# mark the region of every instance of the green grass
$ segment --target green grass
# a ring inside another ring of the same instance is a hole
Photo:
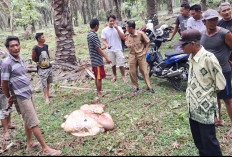
[[[144,92],[135,97],[127,97],[111,103],[106,104],[105,111],[111,114],[115,123],[114,130],[99,134],[93,137],[78,138],[64,132],[60,126],[65,121],[63,117],[75,110],[79,109],[81,105],[88,103],[96,97],[95,91],[84,90],[80,91],[63,89],[56,87],[61,83],[56,83],[51,89],[58,97],[51,100],[51,105],[45,105],[44,100],[43,93],[34,93],[34,99],[39,119],[41,123],[39,126],[48,145],[54,148],[63,150],[63,155],[154,155],[167,155],[196,156],[198,153],[193,141],[189,126],[187,111],[187,106],[184,92],[175,91],[167,80],[160,79],[153,77],[151,79],[152,86],[155,90],[155,94]],[[22,121],[19,115],[14,111],[12,118],[13,123],[21,126],[17,131],[9,131],[13,136],[13,142],[16,144],[7,152],[3,155],[23,155],[28,156],[33,155],[37,155],[38,151],[29,152],[25,152],[26,146],[26,138],[22,125]],[[82,25],[75,29],[75,33],[74,40],[76,48],[76,55],[80,58],[86,58],[89,56],[86,42],[86,35],[89,29],[87,25]],[[231,139],[225,139],[230,123],[224,104],[222,114],[225,121],[224,127],[217,128],[217,136],[221,144],[223,155],[229,155],[231,146]],[[123,84],[120,75],[118,81],[112,84],[109,78],[103,80],[103,89],[112,89],[111,96],[102,99],[103,102],[114,97],[131,91],[130,84]],[[55,56],[55,36],[52,26],[46,29],[37,31],[43,31],[47,40],[53,60]],[[32,47],[36,44],[36,40],[21,40],[21,51],[24,58],[29,58]],[[172,50],[172,43],[180,38],[176,34],[174,41],[164,43],[159,51],[163,53]],[[94,80],[87,80],[86,83],[73,85],[77,87],[95,88]],[[145,81],[139,81],[139,85],[140,89],[146,89]],[[174,149],[172,145],[176,141],[180,144],[179,148]],[[107,74],[111,75],[110,65],[106,65]],[[5,33],[1,32],[0,35],[3,36],[2,40],[10,33]],[[98,33],[99,36],[102,29],[103,29],[104,23],[101,23],[101,27]],[[56,110],[61,110],[55,114],[56,117],[50,115]],[[130,80],[128,72],[126,70],[126,78]],[[72,82],[67,82],[68,86]],[[21,31],[15,34],[19,34],[23,31]],[[119,92],[113,90],[121,90]]]

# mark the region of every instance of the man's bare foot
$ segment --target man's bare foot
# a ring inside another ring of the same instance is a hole
[[[122,77],[122,79],[125,84],[128,83],[127,79],[124,77]]]
[[[45,104],[48,105],[50,104],[49,98],[48,100],[45,100]]]
[[[7,141],[11,140],[10,134],[8,132],[4,134],[4,140]]]
[[[115,76],[112,80],[111,78],[111,82],[116,82],[117,78]]]
[[[56,98],[56,95],[50,95],[49,98]]]

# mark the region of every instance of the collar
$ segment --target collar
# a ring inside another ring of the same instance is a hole
[[[191,59],[196,60],[194,61],[198,63],[198,62],[201,56],[205,50],[205,49],[202,45],[202,47],[193,58],[192,54],[190,54],[189,59],[189,60],[193,60]]]
[[[193,18],[195,21],[202,21],[203,17],[203,15],[201,18],[197,20]]]
[[[11,59],[16,62],[21,62],[22,60],[23,59],[19,56],[20,61],[19,61],[16,59],[10,54],[9,55],[10,59]]]
[[[136,36],[138,35],[138,30],[135,30],[135,31],[134,35],[130,34],[130,36],[133,36],[131,37]]]

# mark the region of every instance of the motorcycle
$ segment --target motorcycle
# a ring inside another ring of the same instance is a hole
[[[188,73],[189,65],[187,64],[189,55],[184,53],[182,50],[178,50],[167,52],[165,54],[165,58],[164,60],[160,52],[158,51],[163,42],[166,42],[168,37],[171,30],[167,25],[163,24],[161,25],[157,25],[154,29],[149,36],[151,52],[147,53],[146,58],[147,62],[149,66],[149,78],[153,75],[156,77],[169,80],[171,83],[174,89],[181,91],[185,91],[187,87]]]

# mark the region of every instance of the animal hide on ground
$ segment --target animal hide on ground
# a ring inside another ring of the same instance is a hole
[[[61,125],[63,126],[61,126],[66,132],[70,133],[75,136],[82,137],[89,136],[93,136],[97,134],[106,131],[104,130],[109,130],[113,129],[114,125],[114,123],[111,116],[109,114],[105,113],[104,112],[103,114],[105,105],[99,104],[101,105],[84,105],[80,107],[80,110],[77,110],[73,112],[68,116],[65,116],[66,120],[67,121]]]

